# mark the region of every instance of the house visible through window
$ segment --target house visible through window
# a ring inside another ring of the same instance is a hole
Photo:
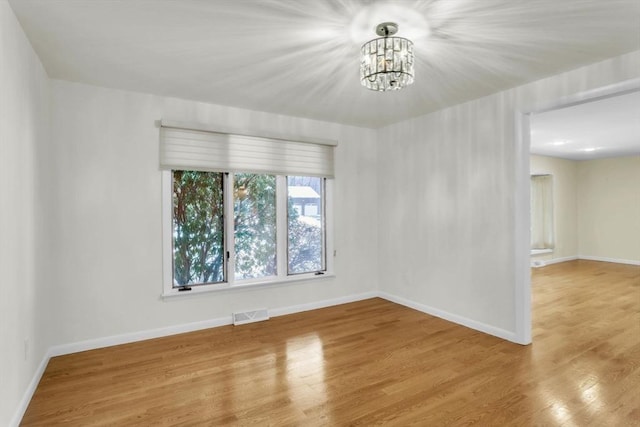
[[[288,213],[288,274],[297,274],[325,270],[324,261],[325,261],[324,252],[325,241],[324,234],[324,218],[322,214],[324,180],[316,177],[289,176],[287,180],[289,206]]]
[[[325,178],[302,176],[281,176],[265,174],[207,172],[174,170],[172,174],[172,212],[173,287],[221,283],[239,283],[256,279],[276,280],[280,277],[310,273],[315,274],[326,271],[326,233],[324,209],[325,199]],[[279,271],[278,256],[286,259],[286,267]],[[232,215],[224,215],[227,206],[232,206]],[[278,211],[279,199],[287,212]],[[278,223],[284,224],[287,229],[279,232]]]

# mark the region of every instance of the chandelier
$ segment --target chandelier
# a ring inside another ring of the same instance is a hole
[[[376,34],[382,37],[367,41],[361,48],[360,80],[362,85],[371,90],[380,91],[399,90],[413,83],[414,79],[414,63],[413,44],[410,40],[399,37],[391,37],[398,31],[398,24],[391,22],[383,22],[376,27]]]

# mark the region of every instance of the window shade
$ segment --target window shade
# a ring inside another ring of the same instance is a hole
[[[240,172],[329,177],[334,177],[334,147],[327,144],[296,141],[187,129],[162,125],[161,130],[160,163],[162,168],[169,169],[196,170],[222,172]]]

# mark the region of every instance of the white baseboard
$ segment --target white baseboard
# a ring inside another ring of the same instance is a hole
[[[385,292],[379,292],[379,296],[387,300],[425,313],[481,332],[498,337],[514,343],[523,344],[518,338],[515,332],[509,331],[499,328],[442,310],[412,301],[408,299],[390,294]]]
[[[10,427],[18,427],[49,361],[52,357],[117,345],[178,334],[232,324],[232,317],[230,313],[229,316],[201,321],[117,335],[71,343],[53,346],[48,349],[44,356],[22,398],[10,423]],[[367,293],[351,295],[309,303],[274,309],[269,311],[270,316],[274,317],[301,312],[373,298],[379,295],[375,290]]]
[[[117,345],[189,332],[232,324],[232,315],[228,316],[202,321],[170,326],[148,330],[122,334],[61,345],[53,346],[49,351],[51,357]],[[365,293],[346,296],[304,304],[272,309],[268,311],[270,316],[274,317],[317,309],[372,298],[377,296],[377,292],[373,291]]]
[[[552,259],[544,260],[545,264],[547,265],[559,263],[576,260],[580,258],[577,256],[570,256],[568,257],[556,258]]]
[[[135,332],[111,336],[54,346],[49,351],[51,357],[112,346],[167,336],[221,326],[228,325],[232,323],[231,313],[229,316],[201,321]]]
[[[587,260],[607,262],[614,263],[634,265],[640,265],[640,260],[634,260],[620,259],[604,257],[594,256],[581,255],[577,258]]]
[[[377,291],[368,292],[320,301],[275,309],[269,310],[269,315],[273,317],[281,316],[296,313],[318,309],[338,305],[354,302],[377,297],[380,295]]]
[[[32,379],[19,403],[14,415],[9,424],[10,427],[18,427],[27,409],[33,395],[47,366],[51,356],[49,351],[47,351],[37,368]]]
[[[559,258],[547,259],[542,260],[544,263],[544,265],[548,265],[570,261],[577,260],[586,260],[606,262],[623,264],[634,265],[640,265],[640,260],[632,260],[612,258],[595,256],[579,255],[577,256],[572,256]]]
[[[53,346],[45,354],[20,402],[12,420],[10,426],[18,426],[24,414],[51,357],[59,356],[72,353],[167,336],[232,324],[232,315],[219,318],[123,334]],[[372,291],[364,293],[351,295],[308,303],[269,310],[269,315],[274,317],[317,309],[378,297],[455,323],[491,335],[516,343],[522,344],[515,333],[441,310],[384,292]],[[556,262],[562,261],[552,260]]]
[[[18,426],[24,414],[51,357],[139,341],[189,332],[232,324],[232,315],[224,317],[130,333],[123,334],[53,346],[45,354],[19,404],[10,426]],[[269,315],[275,317],[312,310],[378,297],[455,323],[491,335],[516,343],[520,343],[515,333],[441,310],[384,292],[372,291],[364,293],[351,295],[308,303],[269,310]]]

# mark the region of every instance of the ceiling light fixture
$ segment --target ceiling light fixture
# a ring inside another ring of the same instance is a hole
[[[413,83],[414,79],[414,63],[413,44],[410,40],[399,37],[392,37],[398,30],[398,24],[391,22],[383,22],[376,27],[376,34],[382,37],[366,42],[361,49],[361,59],[360,74],[361,84],[371,90],[380,91],[399,90]]]

